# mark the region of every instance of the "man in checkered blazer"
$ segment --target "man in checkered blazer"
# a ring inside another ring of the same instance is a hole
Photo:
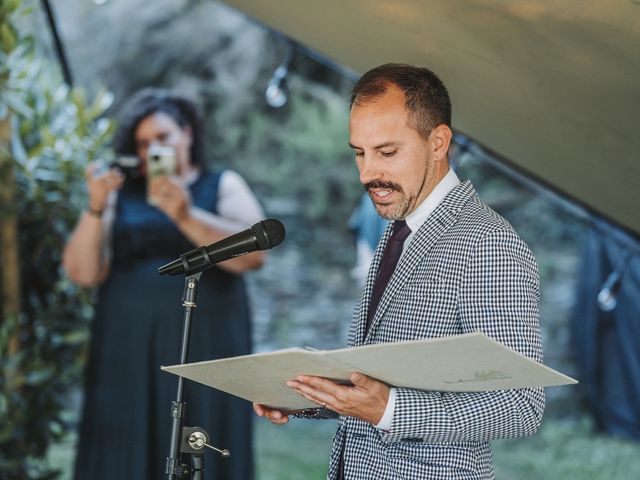
[[[510,224],[481,201],[469,181],[461,181],[449,167],[447,153],[451,140],[451,107],[447,90],[437,76],[427,69],[389,63],[366,73],[353,88],[350,122],[350,145],[354,149],[361,180],[381,216],[393,221],[378,244],[361,299],[355,311],[349,337],[349,346],[439,337],[480,331],[534,360],[543,361],[538,318],[539,282],[536,262],[528,246],[517,236]],[[333,411],[340,415],[327,479],[494,479],[490,443],[492,439],[520,437],[537,432],[545,405],[542,388],[470,393],[423,391],[407,388],[393,388],[356,372],[351,376],[352,386],[339,385],[321,377],[301,376],[289,382],[290,387],[322,407],[315,412],[318,417]],[[400,225],[408,235],[401,245],[402,253],[387,284],[376,287],[380,265],[388,263],[387,244]],[[255,412],[278,424],[286,423],[289,413],[254,405]],[[419,368],[429,369],[429,358]]]

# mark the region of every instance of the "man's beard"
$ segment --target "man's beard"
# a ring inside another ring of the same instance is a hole
[[[368,193],[377,212],[381,217],[387,220],[396,220],[405,218],[409,207],[409,200],[403,191],[400,185],[391,182],[377,181],[365,183],[364,188]],[[379,205],[374,201],[370,190],[375,188],[376,189],[386,189],[400,193],[401,197],[397,203],[385,205]]]

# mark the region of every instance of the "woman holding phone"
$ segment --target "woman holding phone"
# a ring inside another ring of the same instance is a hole
[[[182,291],[185,278],[159,276],[156,269],[197,246],[210,244],[247,228],[263,218],[262,209],[242,177],[230,170],[212,171],[204,167],[203,127],[192,100],[166,90],[146,89],[136,94],[124,107],[114,141],[114,151],[120,155],[136,155],[140,160],[138,169],[123,171],[115,168],[100,173],[95,165],[89,166],[86,173],[89,202],[67,244],[63,256],[63,264],[71,279],[82,286],[99,286],[86,379],[85,401],[80,429],[76,465],[76,479],[111,479],[115,478],[158,479],[165,474],[165,461],[169,452],[171,429],[170,406],[176,395],[177,379],[160,371],[160,366],[178,363],[183,322]],[[189,361],[199,361],[251,353],[251,332],[247,297],[241,272],[261,267],[265,252],[258,251],[220,263],[203,274],[192,328]],[[186,382],[186,425],[206,428],[214,442],[234,453],[229,460],[207,455],[205,479],[249,479],[253,477],[250,404],[192,382]]]

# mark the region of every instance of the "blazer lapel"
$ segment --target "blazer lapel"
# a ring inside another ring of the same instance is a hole
[[[442,202],[429,216],[425,222],[418,230],[411,241],[410,245],[401,258],[384,292],[370,326],[368,332],[363,332],[366,325],[366,317],[371,299],[372,291],[381,257],[392,228],[390,224],[380,241],[368,275],[363,296],[363,307],[359,313],[358,343],[369,343],[393,297],[400,291],[408,278],[432,247],[457,219],[461,209],[475,191],[469,181],[464,181],[454,188],[445,198]]]

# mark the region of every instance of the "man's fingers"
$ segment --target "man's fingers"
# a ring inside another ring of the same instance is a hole
[[[273,423],[279,425],[284,424],[288,422],[288,417],[289,416],[278,410],[271,410],[267,409],[267,411],[264,416],[269,419]]]
[[[260,404],[254,403],[253,406],[254,411],[258,416],[267,418],[270,421],[275,424],[281,425],[288,422],[288,415],[281,411],[273,409],[270,409]]]
[[[299,394],[309,400],[323,407],[338,411],[335,407],[341,403],[339,399],[343,396],[340,393],[339,389],[344,387],[336,384],[330,380],[319,377],[304,376],[300,376],[295,379],[287,382],[288,386],[293,389]]]
[[[295,381],[304,386],[307,386],[318,391],[325,392],[331,395],[335,395],[342,386],[337,384],[332,381],[322,377],[308,376],[301,375],[301,376],[296,377]]]
[[[355,372],[350,375],[350,380],[353,384],[355,386],[362,387],[366,387],[370,382],[370,378],[360,373]]]
[[[269,419],[271,422],[272,423],[276,425],[283,425],[287,423],[288,423],[288,416],[285,416],[280,419]]]
[[[253,409],[255,413],[259,416],[263,417],[265,413],[265,409],[261,404],[253,403]]]

